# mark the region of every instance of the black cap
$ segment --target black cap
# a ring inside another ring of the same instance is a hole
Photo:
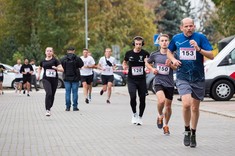
[[[71,46],[72,47],[68,47],[67,50],[74,51],[75,49],[75,48]]]

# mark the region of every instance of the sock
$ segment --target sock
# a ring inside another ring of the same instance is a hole
[[[195,129],[191,129],[192,135],[195,135],[196,131]]]
[[[185,131],[190,131],[190,126],[185,126]]]

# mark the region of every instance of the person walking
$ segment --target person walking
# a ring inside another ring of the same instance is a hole
[[[79,111],[78,104],[78,92],[80,77],[80,68],[84,65],[82,60],[81,59],[81,58],[76,55],[75,54],[75,49],[74,47],[70,47],[67,49],[67,53],[61,60],[61,64],[64,69],[63,76],[64,83],[65,87],[65,101],[66,107],[65,111],[70,111],[71,103],[71,93],[72,91],[73,101],[73,111]]]
[[[181,22],[180,28],[182,33],[174,35],[168,47],[167,57],[178,67],[176,72],[177,78],[176,84],[179,93],[182,99],[183,111],[183,115],[185,127],[184,140],[184,145],[189,146],[193,148],[197,146],[196,137],[196,130],[198,122],[199,116],[199,111],[200,101],[202,101],[204,97],[205,91],[205,78],[203,62],[204,62],[204,56],[210,59],[213,59],[212,47],[205,35],[201,34],[202,33],[195,32],[195,26],[193,18],[184,18]],[[176,52],[176,56],[172,55],[175,50]]]
[[[112,52],[111,48],[106,48],[105,51],[105,53],[103,57],[101,57],[97,66],[97,68],[101,70],[101,77],[103,86],[101,92],[100,90],[100,95],[104,95],[102,94],[107,91],[107,98],[106,103],[109,104],[111,103],[110,100],[112,89],[114,79],[113,72],[113,71],[116,67],[116,60],[115,58],[111,56]]]
[[[83,88],[83,91],[85,99],[85,103],[89,104],[89,99],[88,94],[89,96],[89,90],[87,90],[91,87],[90,86],[93,81],[93,74],[92,70],[95,66],[95,62],[93,58],[93,57],[88,55],[89,51],[88,49],[84,48],[83,51],[83,56],[80,57],[82,60],[84,64],[84,66],[80,69],[81,75],[81,80]]]
[[[31,83],[31,74],[33,73],[33,69],[31,65],[30,66],[29,61],[26,57],[26,59],[24,59],[24,63],[21,67],[20,69],[20,73],[23,74],[23,84],[24,92],[23,92],[25,95],[25,89],[27,92],[27,96],[29,97],[30,95],[29,94]]]
[[[42,69],[44,69],[43,76],[42,80],[44,89],[46,93],[45,100],[46,116],[51,116],[51,109],[53,105],[54,101],[54,99],[58,84],[58,75],[57,71],[63,72],[64,70],[62,66],[58,60],[54,56],[54,51],[52,47],[47,47],[45,51],[45,55],[46,55],[45,59],[41,61],[39,66],[38,69],[38,75],[37,80],[40,80],[40,76]]]
[[[168,125],[172,112],[171,104],[173,99],[174,89],[173,70],[177,69],[176,68],[167,57],[167,53],[169,42],[169,36],[166,34],[161,34],[158,39],[160,47],[160,50],[157,51],[152,53],[149,58],[146,62],[146,66],[155,76],[153,83],[153,87],[155,92],[156,92],[157,100],[158,101],[157,108],[158,112],[157,123],[158,128],[161,129],[163,128],[163,133],[167,135],[171,134],[170,133]],[[163,123],[163,119],[165,119],[164,121]],[[153,64],[154,66],[151,65]]]
[[[20,59],[17,59],[17,65],[16,63],[13,67],[13,71],[15,74],[15,90],[16,94],[18,90],[19,91],[19,95],[21,95],[22,86],[23,80],[23,76],[20,72],[21,66],[22,66],[21,61]]]
[[[146,83],[145,62],[145,58],[149,57],[149,53],[141,48],[144,46],[144,41],[143,37],[139,36],[135,36],[131,44],[135,47],[133,49],[126,52],[125,55],[124,59],[122,63],[123,69],[126,70],[128,69],[128,90],[130,97],[130,103],[132,111],[132,118],[131,122],[134,124],[141,125],[143,124],[142,117],[145,109],[146,89]],[[136,92],[138,92],[139,100],[140,101],[139,108],[139,114],[137,114],[136,108],[137,104],[136,99]]]
[[[31,75],[31,84],[34,85],[36,91],[40,91],[39,90],[37,86],[36,72],[36,68],[35,61],[36,60],[32,59],[31,58],[30,63],[33,68],[33,73]],[[32,91],[32,86],[30,86],[30,90]]]
[[[6,71],[6,69],[1,63],[0,65],[0,95],[3,95],[4,94],[3,90],[3,86],[2,85],[4,77],[4,73],[3,73],[5,69]]]

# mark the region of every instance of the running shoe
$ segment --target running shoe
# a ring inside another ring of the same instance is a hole
[[[159,129],[162,129],[163,125],[163,117],[158,117],[157,120],[157,125]]]
[[[28,97],[31,95],[27,94]]]
[[[85,101],[88,105],[89,103],[89,101],[87,97],[85,100]]]
[[[103,95],[104,91],[102,89],[100,92],[100,95]]]
[[[23,94],[25,94],[25,90],[23,90]]]
[[[68,107],[64,110],[66,111],[70,111],[70,107]]]
[[[88,99],[89,97],[89,101],[91,101],[91,95],[90,93]]]
[[[132,122],[131,120],[132,124],[136,124],[137,122],[137,114],[135,112],[132,116]]]
[[[137,125],[142,125],[143,124],[142,117],[138,117],[137,121]]]
[[[106,100],[106,103],[109,104],[111,103],[110,100]]]
[[[166,135],[170,135],[169,127],[168,126],[164,126],[163,129],[164,134]]]
[[[195,148],[197,146],[196,139],[196,135],[191,135],[190,142],[190,146],[191,148]]]
[[[184,134],[184,145],[186,146],[190,146],[190,143],[191,131],[185,131]]]
[[[49,110],[46,110],[46,116],[48,116],[48,118],[51,114]]]

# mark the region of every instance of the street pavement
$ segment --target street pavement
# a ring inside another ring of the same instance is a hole
[[[93,87],[92,100],[90,104],[85,104],[82,92],[82,88],[79,88],[79,107],[80,111],[76,112],[72,111],[68,112],[65,111],[64,96],[64,89],[58,89],[56,95],[51,117],[46,117],[44,102],[45,93],[42,89],[38,92],[32,91],[29,96],[15,94],[13,90],[6,90],[4,95],[0,95],[0,156],[83,156],[153,156],[157,155],[182,156],[222,156],[235,156],[235,136],[234,132],[235,128],[235,109],[234,97],[231,101],[225,102],[215,102],[207,97],[201,104],[201,109],[199,122],[197,132],[197,140],[198,146],[195,148],[186,147],[182,144],[184,128],[181,107],[181,102],[176,100],[178,95],[175,96],[173,102],[173,110],[172,117],[169,124],[171,133],[170,136],[165,136],[162,131],[156,127],[156,103],[157,103],[155,95],[151,94],[147,96],[145,113],[144,113],[142,126],[131,125],[131,109],[129,103],[129,97],[126,87],[114,87],[111,99],[111,104],[106,104],[106,92],[101,97],[99,94],[101,87]]]

